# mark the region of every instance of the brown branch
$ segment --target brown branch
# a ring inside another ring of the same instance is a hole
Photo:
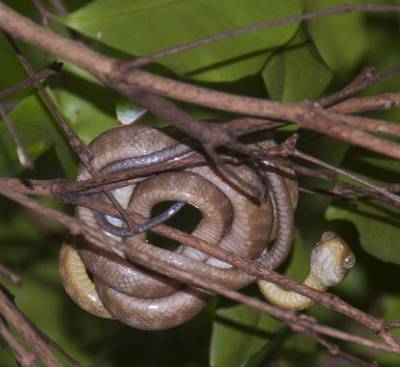
[[[132,91],[141,89],[183,100],[221,109],[263,117],[281,119],[287,121],[296,121],[305,127],[370,148],[393,157],[400,157],[399,145],[360,131],[355,131],[342,123],[341,117],[331,113],[323,111],[317,106],[302,104],[286,104],[221,93],[158,77],[154,75],[136,70],[125,74],[127,66],[98,54],[75,42],[63,38],[47,31],[15,13],[0,3],[0,26],[9,31],[14,31],[16,35],[38,46],[63,56],[90,71],[100,79],[109,83],[126,95],[131,95]],[[209,248],[208,244],[194,241],[193,247],[206,249],[213,256],[229,262],[246,271],[263,279],[267,279],[294,290],[330,308],[354,318],[378,334],[397,351],[399,347],[397,342],[390,333],[385,330],[384,322],[363,313],[330,294],[317,292],[299,284],[289,281],[285,278],[275,273],[266,271],[257,264],[222,251]],[[233,137],[220,129],[218,139],[210,135],[218,130],[200,128],[197,121],[188,122],[183,119],[174,122],[176,126],[198,138],[202,141],[216,145],[228,145],[233,143],[237,137]],[[200,286],[203,280],[195,278],[179,269],[175,269],[175,275],[185,278],[187,282]],[[246,300],[252,302],[239,293],[222,287],[219,293]],[[84,232],[76,222],[69,222],[71,230],[80,233]],[[144,254],[131,254],[138,262],[146,260]],[[220,285],[208,285],[208,289],[214,290]],[[27,198],[19,199],[27,205]],[[256,306],[265,309],[265,304]],[[269,312],[278,312],[273,307]],[[12,195],[3,191],[4,195]],[[191,238],[193,244],[193,237],[186,235]],[[188,243],[190,238],[185,238]],[[285,317],[290,317],[286,312]]]
[[[292,281],[277,273],[268,270],[253,261],[237,256],[218,248],[211,246],[206,242],[195,238],[185,233],[165,225],[160,225],[153,228],[152,230],[159,234],[178,241],[184,244],[197,249],[231,264],[246,272],[259,278],[268,280],[285,287],[291,289],[312,299],[328,308],[344,314],[356,320],[379,335],[395,349],[398,348],[397,342],[391,335],[386,332],[383,321],[378,320],[347,304],[335,296],[329,293],[318,292],[303,285]],[[47,208],[41,208],[41,213],[54,219],[68,226],[75,234],[82,233],[82,224],[74,219],[66,216],[60,213]],[[75,198],[74,204],[85,206],[100,212],[111,215],[118,215],[117,211],[109,203],[94,201],[84,197]],[[22,196],[16,193],[0,187],[0,192],[26,206],[28,198]],[[141,223],[146,221],[147,219],[131,211],[128,212],[136,223]],[[29,201],[32,209],[37,210],[38,203]],[[99,238],[97,232],[95,238]]]
[[[40,358],[46,366],[51,367],[62,367],[62,366],[53,355],[48,346],[32,328],[26,317],[13,303],[10,299],[4,287],[0,285],[0,313],[18,332],[27,342],[36,356]]]
[[[267,120],[268,119],[261,119],[246,117],[244,118],[240,118],[232,120],[228,122],[223,123],[219,123],[219,127],[230,131],[231,135],[237,138],[243,135],[249,134],[260,131],[269,130],[273,130],[288,125],[287,123]]]
[[[374,119],[364,118],[366,117],[355,116],[337,115],[339,120],[344,123],[354,128],[372,132],[377,133],[382,133],[394,136],[400,137],[400,125],[397,123],[392,123],[385,121]]]
[[[203,165],[208,163],[204,156],[196,152],[194,152],[189,155],[178,160],[148,166],[125,170],[120,172],[83,181],[72,182],[64,179],[42,180],[23,180],[18,178],[0,177],[0,184],[21,193],[29,195],[37,195],[50,196],[56,194],[61,196],[57,196],[57,200],[62,201],[68,201],[68,197],[77,193],[87,194],[103,192],[104,189],[111,190],[142,181],[145,178],[157,173]],[[347,171],[331,165],[326,166],[326,163],[316,159],[305,156],[309,161],[311,158],[314,164],[324,165],[327,168],[319,169],[312,169],[286,160],[284,164],[290,166],[299,174],[317,178],[324,181],[330,182],[335,185],[331,190],[312,189],[302,189],[306,192],[311,193],[329,194],[353,199],[359,197],[368,197],[381,200],[397,207],[398,203],[390,198],[386,197],[386,191],[394,193],[400,191],[400,185],[396,184],[381,186],[372,185],[371,188],[364,185],[364,180]],[[282,154],[280,145],[255,155],[257,159],[269,158],[269,154]],[[337,174],[353,179],[362,184],[364,186],[354,186],[337,178]],[[232,157],[222,155],[218,158],[229,164],[240,164],[242,161]],[[255,152],[245,151],[251,155]],[[385,195],[379,193],[383,190]]]
[[[221,260],[229,263],[244,271],[261,279],[266,279],[279,285],[293,290],[312,299],[326,307],[336,311],[356,320],[374,332],[382,336],[382,332],[385,333],[384,339],[390,343],[394,340],[384,330],[384,322],[376,319],[349,305],[332,294],[315,291],[303,285],[290,280],[283,276],[267,269],[253,261],[237,256],[213,246],[211,246],[206,242],[189,235],[176,229],[163,225],[159,225],[151,230],[163,236],[173,239],[183,244],[197,249]],[[94,203],[84,199],[80,198],[76,204],[88,207],[107,214],[116,215],[116,212],[112,210],[110,205],[98,202]],[[147,219],[131,211],[128,211],[135,221],[141,223]],[[395,340],[392,346],[398,344]]]
[[[386,327],[387,329],[391,329],[400,328],[400,321],[388,321],[390,322],[386,322]]]
[[[355,341],[360,344],[378,350],[395,353],[400,353],[400,347],[394,337],[384,329],[384,322],[376,319],[348,305],[332,294],[322,293],[292,281],[279,274],[267,270],[252,261],[238,257],[210,245],[187,234],[160,224],[153,229],[159,229],[158,233],[163,234],[175,232],[178,240],[185,238],[182,242],[191,246],[197,248],[214,256],[235,265],[249,273],[257,275],[262,279],[266,279],[295,290],[315,300],[320,298],[316,301],[340,312],[343,307],[347,308],[348,312],[343,312],[375,332],[384,339],[385,343],[373,341],[337,330],[317,323],[309,323],[308,328],[316,332],[348,341]],[[304,319],[291,311],[283,310],[259,300],[246,296],[238,292],[217,284],[211,284],[192,274],[183,270],[153,259],[153,255],[138,248],[106,238],[94,230],[88,227],[76,219],[68,216],[53,209],[45,207],[31,198],[4,188],[0,187],[1,194],[31,209],[50,219],[55,220],[67,226],[74,235],[81,234],[106,250],[110,250],[110,246],[123,250],[136,262],[140,264],[153,265],[155,270],[187,283],[196,285],[224,295],[232,299],[260,310],[289,323],[304,323]],[[107,203],[103,203],[115,214],[117,210]],[[136,217],[144,218],[137,215]]]
[[[376,71],[373,67],[368,67],[364,68],[358,76],[350,83],[346,86],[342,90],[337,92],[330,96],[323,98],[317,101],[321,106],[325,107],[334,105],[341,101],[342,101],[383,80],[400,73],[400,64],[395,64],[382,72],[378,73]]]
[[[6,33],[6,35],[12,47],[13,47],[20,62],[28,74],[31,81],[38,91],[43,101],[48,108],[53,117],[63,130],[67,138],[70,145],[78,156],[92,177],[97,177],[98,175],[97,171],[92,167],[90,161],[91,157],[91,153],[84,143],[82,141],[74,132],[70,127],[55,104],[39,81],[35,77],[32,67],[17,45],[12,37]],[[117,209],[127,225],[133,231],[133,225],[130,221],[124,210],[119,203],[111,193],[107,191],[103,191]]]
[[[325,338],[322,337],[316,333],[309,330],[305,330],[305,334],[326,348],[330,354],[338,359],[349,362],[355,365],[362,367],[379,367],[376,362],[369,362],[362,359],[354,355],[344,351],[340,349],[338,345],[331,342]],[[296,330],[295,326],[293,329]]]
[[[372,84],[374,80],[374,78],[377,74],[375,68],[370,66],[367,66],[361,70],[360,74],[359,74],[348,84],[342,89],[329,96],[321,98],[316,102],[320,105],[324,107],[328,107],[336,104],[344,100],[366,88]]]
[[[62,0],[51,0],[48,2],[50,2],[55,12],[59,15],[64,16],[68,15],[68,10],[66,6]]]
[[[400,197],[390,191],[385,187],[375,185],[350,172],[330,164],[304,153],[300,152],[299,150],[295,149],[293,153],[293,156],[300,158],[313,163],[319,165],[332,171],[350,178],[355,181],[363,185],[367,188],[374,192],[376,192],[389,199],[390,199],[394,206],[400,206]]]
[[[22,284],[20,277],[5,266],[1,264],[0,265],[0,276],[7,280],[11,283],[19,288],[23,285]]]
[[[53,340],[44,332],[35,325],[31,320],[26,317],[27,324],[28,323],[29,323],[31,327],[37,334],[46,344],[50,346],[64,357],[72,367],[81,367],[81,364],[70,355],[57,343]]]
[[[1,90],[0,93],[0,99],[2,99],[6,97],[14,94],[26,88],[31,85],[32,85],[32,82],[30,78],[28,78],[20,82],[9,88]],[[50,65],[50,66],[35,74],[35,78],[40,81],[41,80],[43,80],[60,72],[63,64],[61,63],[55,62]]]
[[[378,111],[385,111],[400,107],[400,93],[386,93],[379,95],[375,96],[361,97],[356,98],[348,99],[338,104],[331,107],[330,110],[337,113],[358,113]]]
[[[400,6],[380,5],[367,4],[363,5],[342,4],[337,6],[320,10],[315,12],[310,12],[302,15],[290,16],[284,18],[271,20],[227,31],[212,35],[208,37],[190,42],[170,48],[142,57],[136,59],[128,63],[130,68],[135,68],[149,64],[166,57],[174,55],[205,45],[225,39],[232,38],[241,34],[268,29],[296,22],[305,21],[326,16],[330,16],[356,12],[375,12],[400,12]]]
[[[0,317],[0,334],[4,340],[9,346],[13,353],[18,364],[22,367],[36,367],[36,358],[34,354],[24,348],[14,337],[9,330],[4,321]]]
[[[81,365],[73,358],[59,345],[41,330],[29,319],[21,312],[12,300],[12,296],[4,287],[3,289],[0,282],[0,293],[2,288],[5,296],[7,296],[10,302],[9,305],[14,307],[14,312],[10,311],[14,318],[8,321],[14,324],[14,322],[21,322],[24,326],[20,326],[26,330],[25,334],[21,333],[22,336],[31,335],[32,341],[35,338],[40,339],[40,342],[38,348],[42,348],[40,345],[41,341],[46,345],[53,347],[57,351],[64,356],[67,361],[74,367],[81,367]],[[50,353],[50,351],[46,351],[43,353]],[[39,358],[41,356],[38,354]],[[18,328],[15,329],[19,330]]]
[[[31,0],[38,11],[40,15],[42,20],[42,23],[46,28],[49,24],[49,20],[51,16],[43,4],[41,0]]]
[[[0,27],[17,37],[38,47],[63,57],[90,72],[99,79],[109,84],[122,93],[129,96],[133,89],[143,89],[158,94],[195,104],[242,114],[288,121],[295,121],[304,127],[329,135],[335,138],[347,141],[398,159],[400,158],[400,145],[390,141],[376,137],[368,133],[356,130],[349,127],[337,120],[337,116],[323,111],[316,106],[299,103],[284,103],[228,94],[207,89],[168,79],[135,69],[131,72],[127,72],[126,64],[95,52],[78,42],[64,38],[36,24],[0,3]],[[174,121],[174,125],[190,134],[189,126],[181,122]],[[204,131],[199,135],[204,137]]]

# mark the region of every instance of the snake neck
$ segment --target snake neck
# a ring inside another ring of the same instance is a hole
[[[302,295],[293,291],[286,290],[275,284],[264,280],[259,280],[258,284],[260,291],[269,302],[279,307],[292,310],[303,310],[308,308],[314,304],[314,301],[309,298]],[[318,276],[311,272],[310,272],[305,280],[303,284],[309,287],[319,291],[326,291],[327,288]]]
[[[304,281],[304,285],[319,291],[326,291],[328,287],[327,287],[321,279],[317,275],[312,272],[310,272],[307,277]]]

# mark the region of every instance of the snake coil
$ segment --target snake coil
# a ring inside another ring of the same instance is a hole
[[[271,269],[278,266],[288,254],[293,234],[293,208],[297,200],[297,185],[293,180],[289,180],[276,173],[267,172],[268,182],[273,195],[266,195],[264,203],[253,199],[222,177],[212,165],[204,165],[152,176],[137,184],[116,189],[112,192],[123,208],[128,208],[146,217],[150,217],[152,207],[160,202],[171,201],[185,202],[197,208],[202,213],[202,220],[193,231],[192,235],[239,256],[258,260]],[[87,241],[75,238],[64,243],[60,255],[60,274],[66,291],[77,304],[87,311],[100,317],[115,318],[126,324],[139,329],[160,330],[175,327],[195,316],[206,304],[210,296],[206,291],[186,286],[159,274],[149,264],[148,268],[132,264],[123,254],[114,254],[103,252]],[[166,161],[179,155],[183,156],[193,149],[189,146],[181,143],[171,136],[155,128],[132,125],[112,129],[98,136],[89,146],[93,156],[91,163],[94,169],[102,175],[132,167]],[[148,252],[160,259],[206,279],[236,289],[255,281],[254,277],[242,272],[228,264],[189,247],[182,246],[174,252],[157,247],[147,242],[145,232],[126,237],[127,244],[133,244]],[[262,191],[266,188],[265,184],[256,171],[244,163],[229,167],[243,180]],[[95,214],[87,208],[78,207],[75,215],[89,226],[117,240],[122,239],[106,231],[99,225]],[[81,168],[77,180],[84,180],[91,177],[85,168]],[[113,226],[122,226],[118,218],[106,217]],[[275,245],[271,251],[265,251],[266,245],[276,237]]]

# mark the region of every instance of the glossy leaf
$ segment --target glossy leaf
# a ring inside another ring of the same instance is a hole
[[[400,296],[397,294],[392,294],[390,295],[385,295],[382,302],[383,310],[381,317],[385,320],[390,321],[398,321],[400,312]],[[400,356],[393,354],[385,353],[381,353],[377,356],[376,360],[380,363],[385,366],[397,366],[400,362]],[[400,338],[400,329],[397,328],[392,330],[393,335],[397,338]]]
[[[400,222],[398,219],[398,213],[393,209],[386,205],[372,203],[358,202],[351,205],[337,206],[339,205],[331,205],[327,210],[326,215],[327,219],[332,220],[344,219],[349,221],[357,227],[360,238],[360,242],[365,251],[383,261],[400,264],[400,245],[398,240],[400,237]]]
[[[211,339],[210,364],[212,366],[220,367],[229,366],[233,367],[238,366],[254,367],[259,365],[270,353],[274,352],[288,335],[287,330],[281,329],[282,324],[276,320],[269,316],[244,305],[234,306],[234,307],[219,309],[215,320]],[[301,243],[299,236],[296,236],[296,242],[293,255],[290,260],[290,264],[286,275],[291,278],[302,281],[307,274],[308,268],[309,255]]]
[[[118,119],[121,124],[130,124],[135,122],[139,120],[147,111],[141,107],[125,100],[119,100],[116,106],[116,114]]]
[[[400,264],[400,246],[398,242],[400,235],[400,223],[398,214],[398,210],[380,201],[360,201],[352,203],[346,203],[337,202],[328,208],[326,215],[329,220],[342,219],[349,221],[356,226],[359,234],[361,245],[366,252],[384,261]],[[359,148],[352,148],[349,152],[347,159],[343,163],[345,168],[351,169],[356,173],[364,177],[369,181],[379,184],[395,182],[400,175],[400,164],[398,160],[385,158],[380,155],[365,151]]]
[[[302,194],[300,198],[296,212],[295,221],[303,242],[307,247],[311,246],[318,240],[323,232],[331,229],[329,223],[325,220],[324,215],[326,208],[332,201],[332,197],[323,195],[309,194]],[[351,145],[311,132],[303,132],[302,136],[298,144],[299,149],[304,152],[336,166],[340,166]],[[298,177],[300,185],[304,185],[306,187],[328,189],[332,187],[333,183],[324,181],[314,178],[306,177],[299,175]]]
[[[332,73],[320,56],[314,45],[309,41],[304,33],[300,30],[295,37],[284,49],[280,50],[273,55],[268,62],[262,73],[263,78],[269,95],[271,99],[285,101],[289,102],[293,101],[312,100],[320,96],[329,84],[332,78]]]
[[[232,367],[241,366],[255,353],[263,346],[265,338],[273,337],[273,335],[268,336],[268,333],[275,332],[279,329],[280,323],[265,315],[247,306],[239,305],[225,309],[221,309],[217,311],[217,319],[214,323],[213,332],[211,340],[210,361],[210,366],[217,367],[231,366]],[[259,335],[261,330],[265,333],[264,338]]]
[[[307,26],[310,34],[320,54],[328,66],[333,70],[343,75],[347,75],[349,71],[353,70],[366,54],[369,47],[369,30],[364,14],[358,13],[353,13],[349,14],[344,14],[320,17],[307,22]],[[325,8],[343,4],[343,0],[308,0],[304,2],[306,12],[313,12],[321,10]],[[346,3],[360,4],[364,2],[361,0],[351,0]]]
[[[253,0],[251,6],[240,0],[221,0],[215,1],[199,0],[195,1],[175,0],[141,0],[133,2],[129,0],[121,0],[117,2],[109,0],[97,0],[71,14],[64,20],[65,24],[84,34],[108,45],[136,56],[147,55],[167,48],[203,38],[221,32],[268,20],[299,14],[302,10],[301,0]],[[298,24],[294,23],[289,25],[245,34],[229,39],[213,43],[160,60],[159,62],[178,74],[197,79],[216,82],[236,80],[260,71],[266,59],[267,51],[285,44],[296,32]]]
[[[57,90],[56,93],[58,105],[61,111],[70,123],[72,128],[85,143],[89,143],[92,139],[101,133],[119,124],[113,113],[114,106],[111,93],[103,91],[99,86],[92,85],[94,90],[81,91],[64,89]],[[96,98],[92,97],[96,94]],[[77,86],[82,86],[78,83]]]
[[[54,121],[36,95],[32,95],[25,98],[14,108],[10,114],[10,118],[15,127],[24,147],[31,158],[34,159],[38,157],[50,147],[54,147],[61,164],[68,175],[72,175],[75,170],[76,166],[72,153],[61,131],[56,126]],[[7,132],[3,123],[0,126],[0,137],[1,141],[0,158],[0,172],[4,175],[11,175],[21,171],[21,168],[17,158],[14,142],[12,141],[8,131]]]

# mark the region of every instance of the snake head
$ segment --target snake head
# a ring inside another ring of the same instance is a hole
[[[335,286],[343,281],[347,275],[349,271],[354,265],[356,260],[354,255],[351,251],[345,240],[333,232],[324,232],[320,240],[312,251],[311,256],[311,272],[327,287]]]

